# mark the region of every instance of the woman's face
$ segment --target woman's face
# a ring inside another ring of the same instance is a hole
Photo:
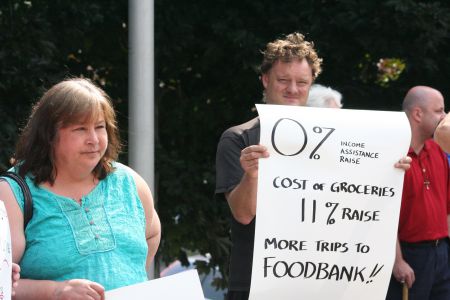
[[[91,173],[105,153],[108,145],[108,137],[106,129],[106,124],[102,113],[98,118],[93,120],[81,121],[58,129],[56,142],[54,151],[55,159],[55,164],[58,171],[64,170],[80,172],[80,175],[86,172]]]

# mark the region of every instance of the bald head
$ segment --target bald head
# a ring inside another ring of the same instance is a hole
[[[442,95],[438,90],[425,86],[417,86],[410,89],[404,99],[403,108],[409,120],[411,126],[412,136],[411,145],[417,153],[421,150],[426,140],[433,137],[435,130],[439,123],[445,116],[445,110],[444,99]]]
[[[402,107],[403,111],[409,116],[414,107],[418,107],[422,109],[429,105],[431,100],[438,98],[443,98],[442,94],[437,90],[433,88],[426,86],[415,86],[408,91],[404,99]]]

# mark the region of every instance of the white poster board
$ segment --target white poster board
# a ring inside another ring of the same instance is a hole
[[[254,255],[250,299],[290,299],[377,300],[385,298],[395,256],[395,249],[404,171],[394,168],[394,164],[407,153],[411,136],[409,122],[403,112],[390,112],[300,107],[276,105],[257,105],[261,126],[260,143],[268,148],[271,157],[259,161],[257,209]]]
[[[148,281],[141,283],[120,288],[108,291],[105,297],[106,300],[151,300],[155,299],[176,300],[180,299],[189,300],[205,300],[203,293],[197,270],[189,270],[165,277]]]
[[[12,260],[11,243],[8,218],[4,204],[0,199],[0,300],[11,300],[11,283]]]

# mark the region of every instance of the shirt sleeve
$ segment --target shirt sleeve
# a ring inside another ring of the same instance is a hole
[[[8,177],[0,177],[0,180],[2,180],[6,181],[9,185],[19,206],[23,213],[24,207],[24,197],[21,189],[18,183],[14,180]]]
[[[237,185],[238,185],[243,175],[243,170],[240,164],[240,157],[241,151],[244,147],[244,144],[238,135],[228,134],[226,131],[222,136],[219,142],[216,155],[216,189],[215,191],[216,195],[230,191]]]

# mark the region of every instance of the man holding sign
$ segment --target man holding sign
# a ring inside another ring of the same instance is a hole
[[[265,146],[259,145],[260,135],[260,123],[258,117],[243,124],[231,128],[224,132],[218,145],[216,161],[216,195],[224,195],[230,207],[233,216],[231,228],[232,243],[228,299],[248,299],[251,280],[253,252],[254,246],[256,206],[258,177],[258,162],[260,158],[267,158],[269,154]],[[318,56],[312,43],[304,40],[304,36],[299,33],[293,33],[283,38],[267,44],[261,69],[261,78],[264,88],[264,99],[266,103],[271,104],[302,106],[306,104],[310,87],[321,71],[321,60]],[[403,158],[394,166],[408,170],[410,158]]]

